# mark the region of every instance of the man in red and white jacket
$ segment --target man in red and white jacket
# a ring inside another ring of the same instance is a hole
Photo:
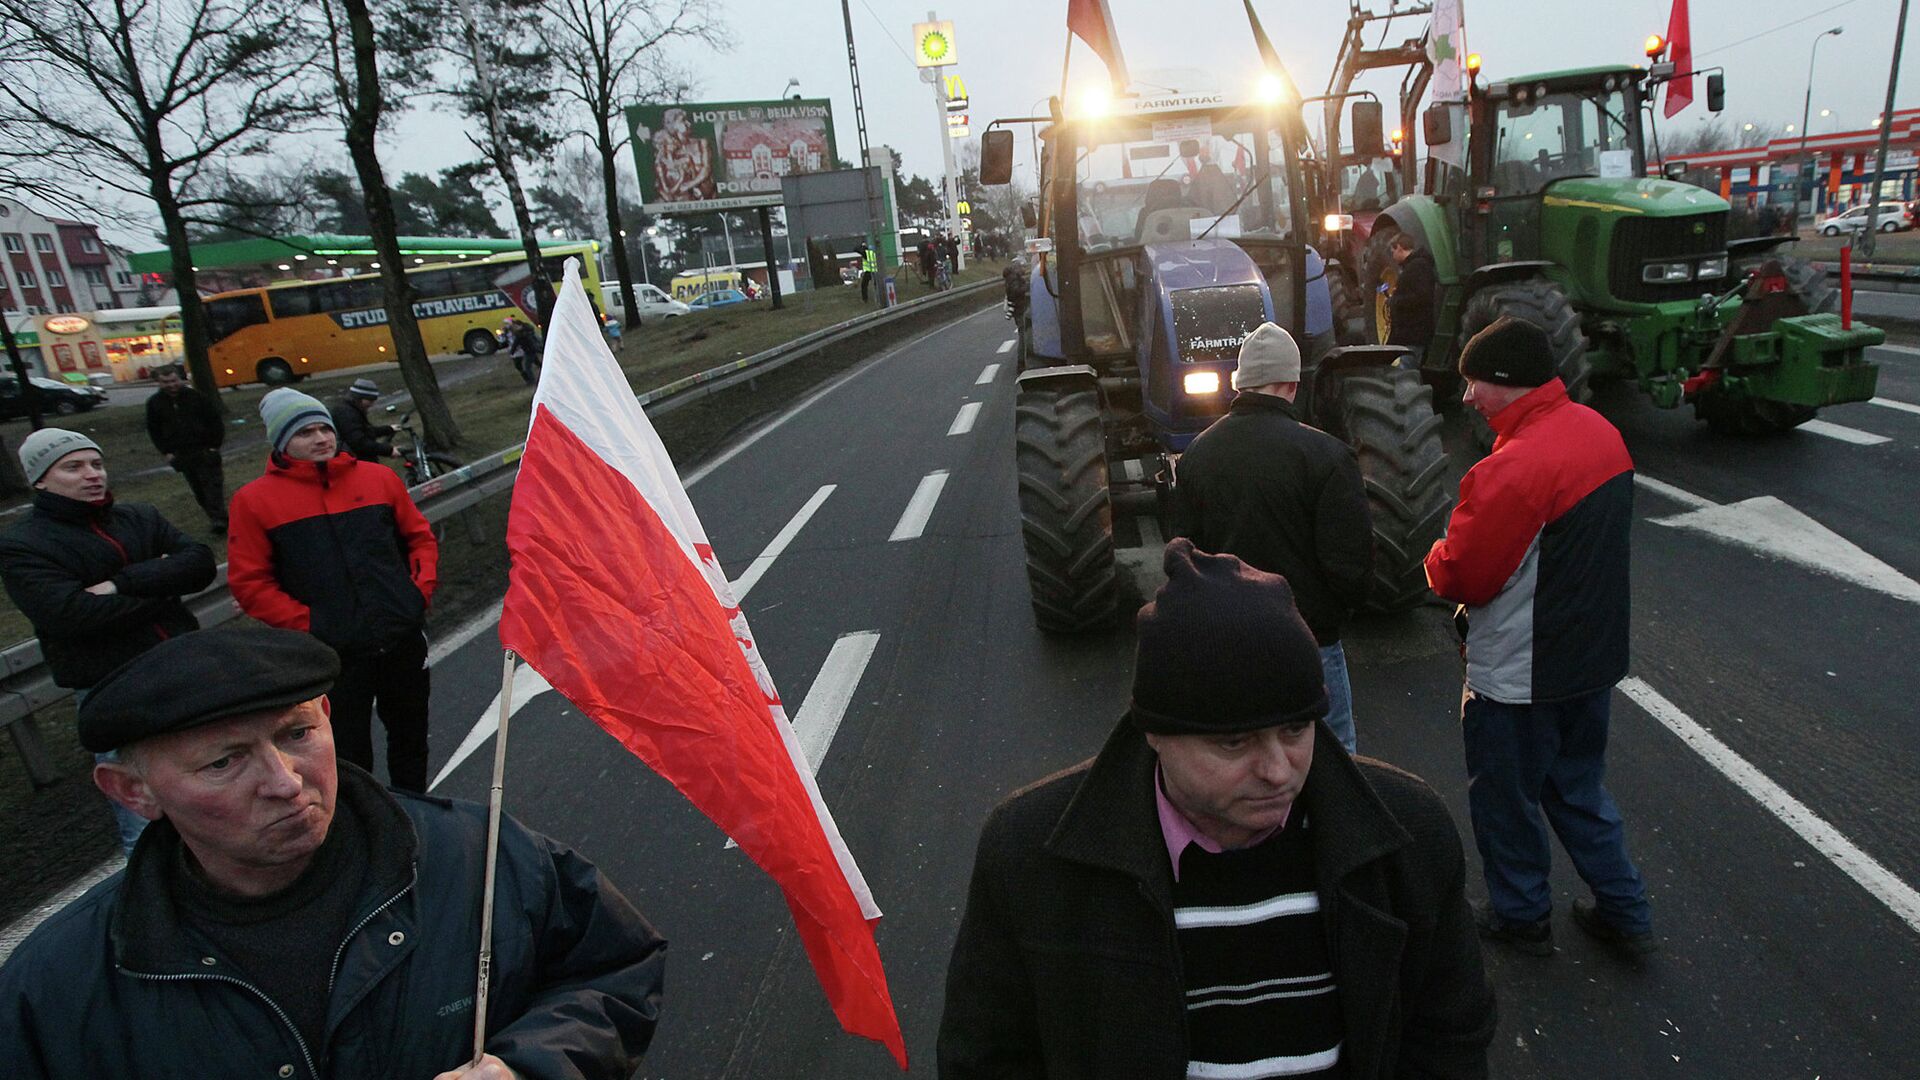
[[[1627,672],[1630,606],[1629,550],[1634,465],[1616,429],[1595,411],[1572,401],[1554,370],[1549,339],[1535,324],[1506,315],[1474,336],[1462,350],[1458,368],[1466,381],[1465,401],[1487,418],[1497,437],[1491,454],[1467,472],[1446,533],[1424,560],[1430,585],[1439,596],[1463,605],[1467,669],[1463,714],[1471,815],[1491,904],[1477,913],[1482,935],[1538,955],[1552,954],[1549,823],[1595,896],[1572,906],[1576,926],[1619,951],[1636,955],[1655,948],[1644,882],[1627,854],[1622,817],[1603,783],[1611,689]]]
[[[430,527],[394,471],[341,451],[329,411],[318,400],[286,387],[267,393],[260,406],[273,450],[266,474],[237,490],[230,507],[229,582],[233,596],[247,614],[272,626],[309,632],[340,654],[342,670],[329,695],[337,756],[372,772],[371,718],[376,701],[387,736],[388,771],[392,787],[424,792],[427,779],[430,680],[423,620],[437,580],[437,543]]]

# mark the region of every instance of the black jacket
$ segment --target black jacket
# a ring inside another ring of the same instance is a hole
[[[351,398],[337,401],[329,410],[339,443],[358,460],[372,463],[393,455],[391,439],[396,430],[393,426],[373,424]]]
[[[188,387],[174,396],[160,390],[148,398],[145,406],[146,426],[152,443],[160,453],[177,457],[217,451],[224,441],[225,428],[213,405],[200,393]]]
[[[179,599],[211,585],[217,571],[211,550],[174,527],[151,504],[123,503],[96,506],[40,490],[26,519],[0,535],[0,578],[17,609],[31,621],[56,685],[76,689],[89,687],[122,664],[172,636],[198,629],[198,622]],[[111,579],[118,592],[100,596],[86,591],[88,587]]]
[[[325,1046],[310,1046],[211,944],[182,920],[166,892],[165,868],[181,841],[164,820],[145,830],[127,866],[41,925],[0,969],[0,1059],[10,1080],[76,1080],[107,1077],[177,1080],[240,1077],[428,1078],[470,1059],[487,813],[482,805],[384,791],[368,774],[342,763],[338,814],[353,800],[382,826],[374,830],[366,887],[352,927],[314,927],[339,943]],[[505,817],[500,832],[486,1048],[528,1080],[626,1080],[635,1070],[657,1024],[665,944],[591,862]]]
[[[1435,333],[1438,284],[1435,264],[1430,252],[1418,248],[1400,265],[1398,278],[1389,300],[1391,328],[1387,345],[1426,346]]]
[[[1322,647],[1338,642],[1343,622],[1368,595],[1372,569],[1372,538],[1369,507],[1354,452],[1334,437],[1300,422],[1294,404],[1268,394],[1240,393],[1227,414],[1195,438],[1176,465],[1181,514],[1176,528],[1204,551],[1233,554],[1254,567],[1288,578],[1298,608]]]
[[[1132,723],[1122,720],[1097,758],[1012,796],[992,813],[980,839],[967,904],[949,967],[937,1055],[941,1080],[1182,1079],[1188,1064],[1184,987],[1173,926],[1172,875],[1153,797],[1155,756]],[[1496,1011],[1463,890],[1465,865],[1458,834],[1441,800],[1419,779],[1379,762],[1349,758],[1322,725],[1300,804],[1311,815],[1316,877],[1346,1032],[1342,1058],[1349,1079],[1485,1077]]]

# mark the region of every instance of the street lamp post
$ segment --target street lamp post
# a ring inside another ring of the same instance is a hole
[[[1879,230],[1878,215],[1885,175],[1887,154],[1894,113],[1898,74],[1909,10],[1909,0],[1901,0],[1894,40],[1885,103],[1879,125],[1879,137],[1865,226],[1859,248],[1860,257],[1870,260],[1875,252]]]
[[[1814,68],[1819,44],[1828,36],[1838,36],[1843,33],[1844,27],[1836,26],[1818,34],[1810,50],[1809,71],[1803,108],[1803,116],[1800,128],[1800,153],[1804,160],[1803,168],[1807,171],[1807,180],[1812,181],[1814,170],[1813,160],[1806,156],[1806,144]],[[1809,211],[1813,210],[1814,190],[1809,184]],[[1798,215],[1797,198],[1796,200],[1796,218]]]

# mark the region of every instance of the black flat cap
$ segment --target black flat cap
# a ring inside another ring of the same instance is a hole
[[[82,745],[94,754],[114,750],[155,735],[183,730],[243,714],[291,706],[327,693],[340,673],[340,661],[332,649],[307,633],[259,626],[188,633],[168,640],[116,669],[96,684],[78,712],[78,727]]]

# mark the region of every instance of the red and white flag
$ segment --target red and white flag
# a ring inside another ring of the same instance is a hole
[[[780,886],[815,971],[843,1028],[886,1045],[904,1070],[906,1054],[871,926],[881,915],[821,796],[745,619],[674,467],[603,339],[574,264],[569,262],[546,340],[545,361],[509,517],[510,583],[500,623],[501,642],[713,820]]]
[[[1079,36],[1105,62],[1115,93],[1125,93],[1130,80],[1118,41],[1108,0],[1068,0],[1067,24],[1070,34]]]
[[[1675,76],[1667,83],[1664,117],[1671,118],[1693,102],[1693,61],[1691,48],[1688,0],[1673,0],[1667,34],[1667,40],[1670,52],[1668,57],[1674,65]]]

